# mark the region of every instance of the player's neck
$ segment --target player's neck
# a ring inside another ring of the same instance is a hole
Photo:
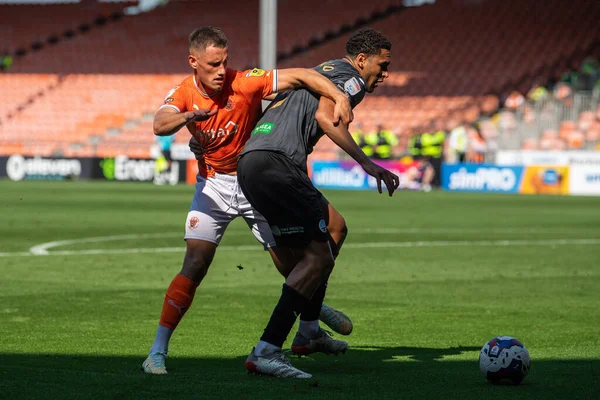
[[[361,71],[356,64],[353,59],[352,59],[348,56],[346,56],[342,59],[345,61],[349,63],[352,67],[358,71],[360,75],[364,77],[361,72]]]
[[[197,77],[198,76],[194,75],[194,82],[196,86],[196,87],[204,97],[208,98],[212,98],[218,95],[222,90],[223,89],[216,90],[212,90],[204,87],[202,83]]]
[[[348,56],[345,56],[344,55],[343,60],[349,63],[356,69],[357,69],[357,67],[352,59]]]

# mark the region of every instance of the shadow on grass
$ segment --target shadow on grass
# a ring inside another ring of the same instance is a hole
[[[559,399],[600,399],[600,360],[533,360],[531,374],[521,386],[495,386],[486,383],[478,370],[477,347],[454,347],[442,349],[407,347],[353,347],[346,355],[337,357],[320,355],[300,359],[292,358],[294,365],[314,375],[312,380],[289,380],[247,375],[244,369],[244,356],[229,359],[213,358],[168,358],[169,376],[149,376],[138,370],[144,357],[119,356],[0,354],[0,392],[3,398],[52,399],[82,398],[97,399],[101,398],[120,399],[138,398],[165,399],[169,398],[262,399],[319,399],[342,398],[347,399],[444,398],[477,399],[488,398]],[[451,358],[466,352],[474,352],[472,361],[456,361]]]

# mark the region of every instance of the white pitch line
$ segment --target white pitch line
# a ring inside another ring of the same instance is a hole
[[[513,233],[517,232],[521,233],[548,232],[548,229],[528,228],[510,228],[488,229],[452,228],[361,228],[353,229],[351,228],[349,232],[359,234],[387,234],[410,233],[477,233],[481,232],[490,233]],[[171,232],[169,233],[139,234],[116,235],[84,238],[46,242],[31,247],[29,251],[35,255],[48,255],[51,248],[62,246],[85,243],[95,243],[111,241],[160,238],[183,237],[183,232]],[[245,236],[249,235],[249,231],[233,231],[226,234],[228,236]]]
[[[596,245],[600,244],[600,238],[596,239],[558,239],[536,240],[502,240],[480,241],[425,241],[403,242],[377,242],[355,243],[346,243],[343,249],[387,248],[414,248],[437,247],[477,247],[494,246],[498,247],[521,246],[548,246],[571,245]],[[76,255],[130,254],[145,253],[157,253],[182,252],[186,249],[183,247],[166,247],[162,248],[140,248],[118,249],[100,249],[78,250],[55,251],[44,254],[37,254],[21,252],[7,253],[0,253],[0,257],[44,256],[55,255],[67,256]],[[262,246],[258,245],[229,246],[225,245],[219,247],[219,251],[263,251]]]
[[[28,250],[35,255],[48,255],[49,253],[47,250],[51,248],[60,246],[84,243],[92,243],[123,240],[153,238],[172,237],[175,233],[158,233],[154,234],[139,234],[117,235],[77,239],[57,241],[48,242],[33,246]]]

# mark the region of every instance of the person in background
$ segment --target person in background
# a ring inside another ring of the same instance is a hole
[[[155,169],[155,175],[154,184],[161,185],[168,181],[168,177],[171,171],[172,164],[171,151],[171,147],[173,140],[174,142],[175,134],[167,136],[156,136],[160,152],[160,154],[156,160]]]
[[[376,131],[370,135],[368,142],[374,146],[374,152],[373,157],[377,159],[387,160],[392,158],[392,153],[393,147],[398,144],[398,138],[391,130],[385,129],[381,123],[378,123]]]
[[[518,91],[514,89],[507,97],[504,103],[504,107],[510,110],[515,111],[525,103],[525,99],[523,95]]]
[[[543,78],[538,78],[536,80],[527,94],[527,98],[530,102],[535,103],[548,97],[549,93],[547,89],[544,84],[545,83]]]
[[[458,124],[453,120],[450,125],[450,126],[454,125],[455,127],[451,129],[448,141],[448,149],[446,157],[446,162],[451,163],[461,163],[465,162],[468,146],[468,142],[467,131],[464,124]]]
[[[487,144],[484,138],[479,129],[478,125],[475,123],[468,129],[469,147],[468,152],[466,156],[466,161],[473,163],[483,163],[485,159],[485,154],[487,150]]]
[[[415,160],[421,155],[421,147],[422,149],[421,141],[421,137],[419,133],[414,133],[421,131],[420,127],[415,127],[412,134],[408,140],[408,152],[411,157]]]
[[[364,133],[362,123],[356,121],[355,128],[351,134],[355,142],[368,157],[372,157],[374,153],[374,149],[371,143],[367,143],[367,137]]]
[[[600,66],[597,60],[590,56],[583,60],[582,64],[580,68],[581,88],[586,91],[592,91],[596,82],[600,79]]]
[[[443,119],[438,118],[431,124],[430,131],[422,134],[421,137],[421,155],[429,157],[429,161],[435,170],[435,174],[432,180],[433,185],[439,186],[440,182],[441,167],[442,161],[444,144],[446,137],[445,124]]]
[[[431,184],[435,174],[434,168],[429,161],[429,157],[425,156],[420,156],[416,158],[416,164],[407,170],[404,177],[405,181],[403,185],[403,189],[414,190],[421,190],[425,192],[431,191]]]

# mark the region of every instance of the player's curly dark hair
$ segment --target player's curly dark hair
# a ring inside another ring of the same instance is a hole
[[[208,26],[196,29],[190,34],[189,39],[189,46],[190,50],[194,48],[195,49],[201,49],[203,50],[210,46],[213,46],[221,48],[227,47],[228,43],[228,40],[223,31],[217,27]]]
[[[387,37],[380,32],[372,28],[361,28],[350,36],[350,37],[346,43],[346,49],[347,55],[354,57],[361,53],[368,55],[379,55],[382,49],[391,50],[391,43]]]

